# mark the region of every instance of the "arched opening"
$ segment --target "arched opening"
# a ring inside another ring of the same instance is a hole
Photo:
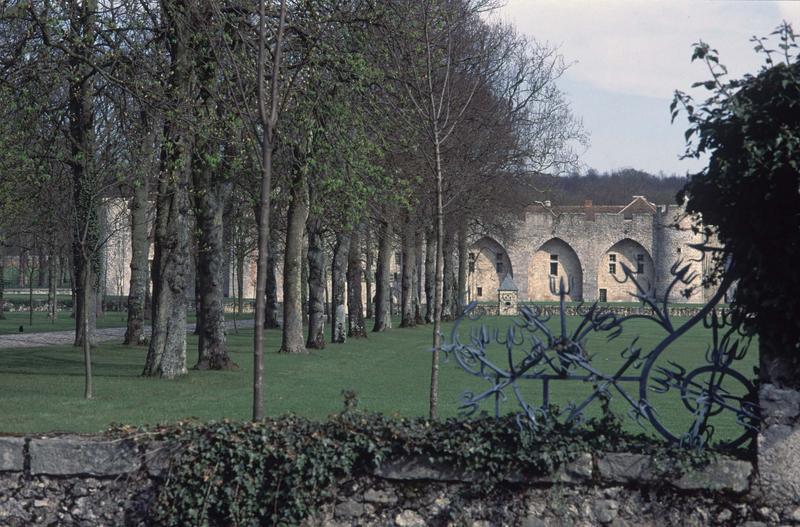
[[[552,238],[543,244],[535,253],[529,265],[528,274],[528,298],[535,301],[555,301],[559,299],[558,292],[558,285],[562,278],[568,291],[567,300],[572,301],[579,301],[583,299],[583,273],[581,264],[577,254],[571,246],[559,238]],[[551,290],[551,283],[555,285]]]
[[[496,301],[498,288],[507,275],[514,277],[510,259],[506,250],[496,240],[484,236],[470,247],[468,257],[467,281],[468,287],[468,301]]]
[[[632,280],[627,279],[623,270],[623,265],[630,269],[636,281],[646,292],[649,297],[655,296],[655,272],[653,260],[648,251],[639,243],[630,239],[623,239],[609,248],[601,257],[598,270],[598,297],[599,301],[618,302],[626,302],[637,301],[632,295],[639,292]]]

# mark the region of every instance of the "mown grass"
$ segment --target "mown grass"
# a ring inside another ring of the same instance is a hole
[[[82,400],[83,366],[81,351],[71,347],[54,347],[39,349],[0,349],[0,432],[22,433],[59,431],[92,432],[103,430],[112,422],[140,425],[187,419],[249,419],[251,409],[252,329],[228,334],[228,346],[240,370],[217,372],[191,370],[187,376],[171,381],[140,377],[147,349],[107,343],[94,350],[95,400]],[[356,390],[362,409],[406,416],[427,416],[431,355],[431,325],[408,329],[396,328],[381,334],[370,333],[367,339],[353,340],[304,355],[277,354],[281,331],[267,331],[265,377],[267,414],[274,415],[290,412],[320,420],[342,408],[342,390]],[[619,352],[639,334],[637,345],[647,352],[664,334],[649,322],[630,320],[622,336],[610,342],[602,335],[595,335],[587,344],[595,366],[603,372],[615,372],[624,361]],[[440,413],[444,418],[458,415],[459,395],[465,390],[482,391],[490,387],[487,382],[469,375],[452,361],[441,364]],[[669,359],[689,368],[702,365],[710,330],[697,326],[663,354],[657,364],[666,365]],[[677,433],[685,431],[692,418],[674,391],[666,395],[649,394],[663,422]],[[593,383],[574,381],[554,381],[550,383],[551,401],[561,406],[589,395]],[[740,432],[732,417],[718,416],[717,437],[730,437]],[[529,403],[540,403],[541,383],[524,381],[522,391]],[[623,415],[629,408],[611,385],[613,411]],[[505,331],[510,322],[509,318],[489,317],[479,322]],[[754,350],[737,367],[750,379],[755,360]],[[491,357],[504,367],[505,349],[495,344],[489,350]],[[639,383],[625,382],[618,385],[638,400]],[[501,405],[504,412],[518,408],[512,391]],[[196,339],[190,336],[188,345],[189,365],[195,360]],[[593,403],[587,415],[597,415],[600,407]],[[728,382],[727,387],[736,392],[737,382]],[[465,338],[470,328],[464,326],[460,334]],[[577,317],[571,317],[570,325],[577,324]],[[627,372],[636,375],[639,370],[631,369]],[[639,428],[630,422],[631,431]]]
[[[69,311],[60,311],[55,320],[50,319],[45,312],[34,311],[33,316],[33,324],[31,324],[29,313],[26,311],[4,312],[4,318],[0,320],[0,335],[18,333],[21,325],[24,333],[36,333],[71,330],[75,330],[75,319],[71,317]],[[98,328],[121,327],[126,326],[126,314],[122,312],[108,312],[97,319]]]
[[[71,317],[70,311],[60,311],[55,320],[50,319],[46,313],[37,311],[33,312],[33,324],[31,324],[29,312],[4,312],[4,318],[0,319],[0,335],[20,333],[18,332],[21,325],[24,333],[43,333],[57,331],[75,331],[75,319]],[[125,327],[127,323],[127,313],[120,311],[107,311],[97,319],[97,328]],[[195,313],[187,313],[187,320],[192,323],[196,320]]]

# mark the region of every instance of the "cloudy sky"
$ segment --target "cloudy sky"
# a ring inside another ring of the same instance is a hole
[[[800,31],[800,2],[671,0],[662,2],[653,0],[507,0],[507,5],[496,15],[502,20],[513,23],[520,31],[537,40],[559,48],[566,61],[572,65],[559,84],[571,101],[574,113],[583,120],[584,127],[590,134],[591,145],[582,157],[584,168],[592,167],[601,171],[632,167],[654,172],[683,174],[699,169],[698,161],[678,160],[684,149],[683,133],[686,127],[685,121],[670,124],[669,106],[675,89],[688,91],[693,82],[707,79],[706,67],[700,62],[691,63],[692,44],[701,39],[719,51],[721,62],[727,66],[731,75],[756,72],[763,61],[754,51],[750,38],[755,35],[766,36],[785,19]]]

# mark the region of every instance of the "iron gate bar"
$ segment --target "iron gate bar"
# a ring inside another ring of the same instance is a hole
[[[603,308],[596,302],[586,307],[581,302],[575,310],[581,318],[573,332],[568,331],[565,301],[571,287],[566,286],[562,276],[556,289],[555,280],[551,278],[550,291],[559,296],[559,335],[554,334],[548,325],[551,318],[541,306],[521,306],[519,319],[514,321],[502,338],[496,329],[490,333],[484,324],[469,331],[469,344],[461,344],[458,330],[465,319],[473,319],[478,303],[472,302],[454,325],[448,342],[441,346],[447,360],[452,357],[463,370],[490,383],[490,388],[479,393],[467,391],[461,395],[461,409],[467,416],[475,413],[483,402],[492,397],[495,416],[501,415],[500,402],[508,400],[506,390],[511,388],[521,410],[517,416],[520,426],[537,427],[537,415],[545,415],[550,406],[551,382],[574,381],[594,384],[589,395],[578,401],[569,401],[560,415],[566,422],[583,420],[586,409],[599,398],[610,398],[617,391],[628,407],[628,416],[642,426],[644,417],[652,428],[669,442],[694,447],[736,448],[753,439],[760,420],[753,383],[732,365],[746,356],[751,335],[743,334],[719,305],[731,285],[731,279],[726,276],[708,302],[686,321],[676,326],[670,315],[669,299],[676,287],[685,286],[684,292],[689,291],[698,277],[689,264],[677,262],[669,269],[673,277],[660,302],[653,297],[626,264],[620,263],[624,276],[619,282],[632,281],[636,291],[632,296],[650,308],[650,313],[634,313],[620,316]],[[587,353],[586,342],[591,334],[604,333],[610,342],[623,334],[623,324],[635,319],[653,322],[667,334],[646,354],[638,344],[638,335],[619,353],[624,362],[612,373],[605,373],[592,362],[595,355]],[[692,328],[701,324],[711,331],[711,341],[703,354],[705,364],[689,370],[672,360],[656,364],[665,351]],[[691,424],[683,434],[675,434],[663,425],[650,394],[665,394],[677,389],[683,407],[691,416]],[[715,427],[708,421],[723,412],[731,412],[742,429],[741,434],[729,441],[711,445]],[[538,406],[528,403],[519,381],[541,382],[541,401]],[[494,342],[506,348],[504,368],[489,358],[486,347]],[[744,390],[744,395],[736,395],[723,385],[725,381],[738,383]],[[638,399],[623,385],[639,382]],[[716,250],[703,245],[693,245],[699,251]]]

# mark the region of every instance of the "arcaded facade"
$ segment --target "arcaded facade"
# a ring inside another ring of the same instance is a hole
[[[514,232],[514,240],[501,240],[482,235],[476,237],[469,247],[466,299],[494,303],[498,302],[498,290],[507,277],[518,288],[518,301],[558,301],[558,285],[563,279],[569,301],[631,302],[636,289],[632,281],[625,279],[624,268],[631,269],[645,294],[660,298],[672,279],[670,268],[679,260],[697,275],[693,285],[698,286],[708,264],[701,254],[690,246],[703,241],[691,231],[691,221],[678,206],[658,206],[637,195],[628,205],[596,206],[587,201],[583,206],[551,206],[547,203],[529,207],[510,231]],[[108,294],[127,295],[130,258],[130,234],[121,228],[111,238],[105,249],[105,283]],[[702,303],[711,292],[701,287],[691,288],[691,296],[683,296],[686,286],[674,289],[669,301],[677,303]],[[254,298],[255,266],[251,257],[244,262],[244,298]],[[391,261],[392,287],[394,302],[399,302],[401,259],[398,252]],[[126,210],[121,203],[109,203],[108,218],[123,216]],[[227,281],[233,294],[236,281],[235,271],[232,265]],[[278,258],[278,301],[282,299],[281,262]]]
[[[592,301],[623,302],[636,300],[631,295],[637,290],[632,281],[625,279],[624,266],[632,271],[645,294],[661,298],[673,277],[670,271],[673,264],[680,260],[696,274],[690,296],[683,296],[686,286],[674,288],[669,301],[679,303],[702,303],[710,292],[699,285],[708,263],[700,252],[690,246],[703,240],[691,230],[691,221],[679,206],[658,206],[637,195],[629,204],[617,206],[594,206],[590,200],[582,206],[558,207],[547,204],[531,206],[526,210],[515,231],[515,238],[505,246],[501,241],[483,237],[471,247],[469,277],[471,299],[493,301],[497,299],[497,288],[507,273],[511,274],[519,290],[519,301],[556,301],[559,282],[563,279],[569,301]],[[493,265],[502,261],[503,265],[490,272]]]

